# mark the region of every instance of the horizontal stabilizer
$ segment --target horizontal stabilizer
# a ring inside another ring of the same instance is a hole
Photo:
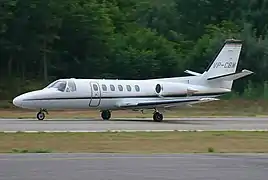
[[[233,73],[219,76],[211,77],[206,80],[216,80],[227,81],[231,81],[242,78],[243,77],[247,76],[251,74],[253,74],[253,72],[248,70],[242,70],[241,72],[237,73]]]
[[[188,70],[183,71],[188,74],[190,74],[195,76],[202,75],[199,73]]]

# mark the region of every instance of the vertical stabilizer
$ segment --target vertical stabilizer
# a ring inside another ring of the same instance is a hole
[[[231,90],[233,84],[233,80],[229,80],[217,79],[217,77],[222,77],[234,74],[237,70],[238,62],[242,47],[242,42],[243,41],[239,40],[229,39],[231,40],[226,40],[223,46],[220,50],[214,61],[209,65],[207,69],[204,73],[204,77],[208,80],[210,80],[214,79],[215,80],[209,82],[210,84],[212,83],[214,87],[229,89]]]
[[[232,40],[226,40],[223,46],[218,54],[215,59],[208,67],[205,73],[207,78],[211,78],[225,75],[235,73],[237,68],[239,58],[242,47],[242,41],[240,40],[236,40],[230,39]]]

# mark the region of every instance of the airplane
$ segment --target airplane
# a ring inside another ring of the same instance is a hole
[[[227,39],[217,54],[214,59],[203,73],[195,72],[187,69],[185,72],[191,75],[189,76],[164,78],[136,80],[100,79],[82,79],[72,78],[58,79],[42,89],[28,92],[18,96],[13,99],[13,104],[18,107],[28,109],[33,109],[38,111],[36,116],[38,120],[44,120],[46,114],[48,114],[48,110],[81,109],[98,109],[101,113],[102,120],[109,120],[111,117],[111,111],[130,109],[136,111],[147,109],[153,110],[153,121],[158,122],[163,121],[163,115],[158,109],[163,109],[195,104],[219,100],[218,97],[231,92],[233,84],[233,81],[252,74],[253,72],[245,69],[240,72],[236,72],[237,67],[242,46],[242,41],[234,39]]]

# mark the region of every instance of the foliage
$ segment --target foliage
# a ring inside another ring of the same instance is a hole
[[[0,99],[8,99],[27,90],[41,87],[54,79],[69,77],[94,78],[122,78],[139,79],[178,76],[184,75],[182,71],[188,68],[202,73],[226,38],[237,38],[244,41],[239,68],[248,68],[256,73],[252,76],[237,82],[234,87],[234,97],[242,96],[253,98],[267,98],[268,62],[268,52],[267,27],[268,1],[245,0],[241,1],[231,0],[220,1],[208,0],[168,0],[164,1],[158,0],[64,0],[1,0],[0,5]]]

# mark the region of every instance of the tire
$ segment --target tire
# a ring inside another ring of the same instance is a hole
[[[37,117],[38,120],[44,120],[45,116],[45,113],[43,112],[38,112],[36,117]]]
[[[101,112],[101,116],[103,120],[109,120],[111,116],[111,112],[108,110],[103,111]]]
[[[160,122],[163,121],[163,115],[161,113],[157,112],[155,112],[153,116],[153,120],[156,122]]]

